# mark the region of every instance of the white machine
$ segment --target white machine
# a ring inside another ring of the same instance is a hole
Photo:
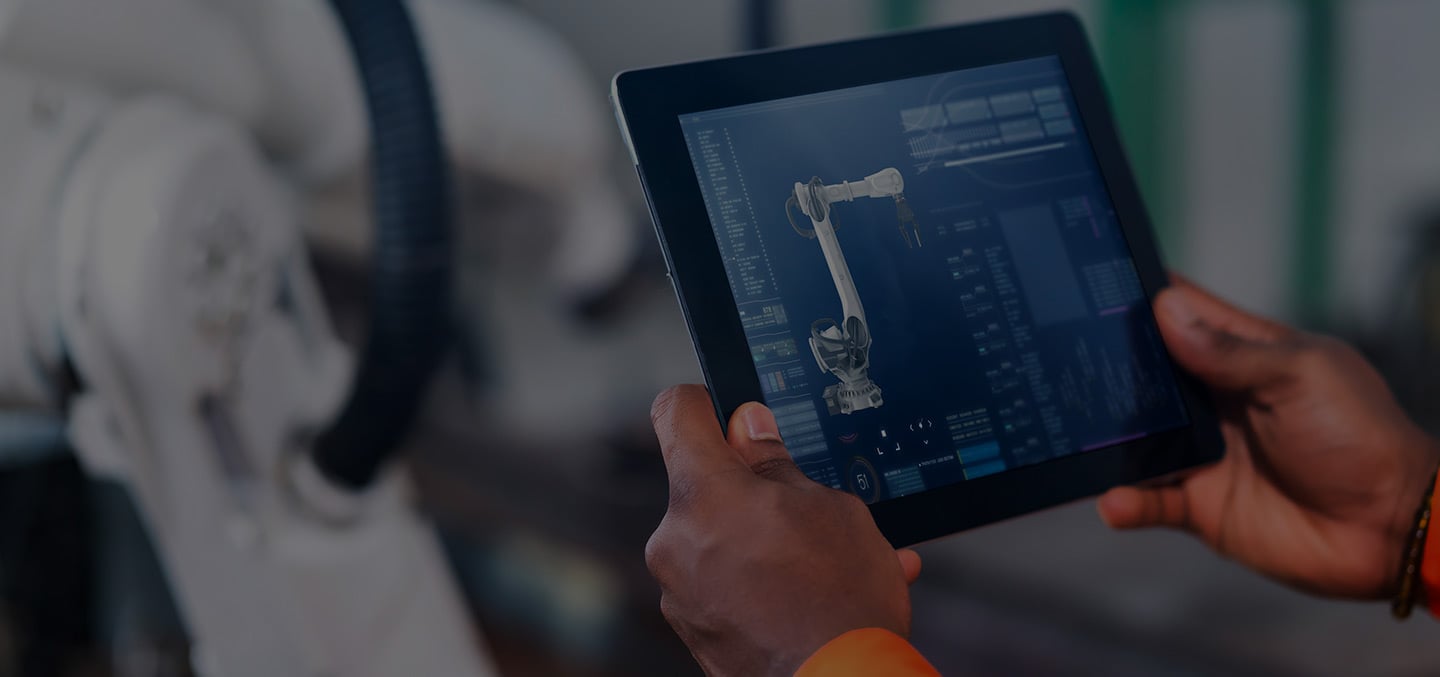
[[[880,407],[883,403],[881,389],[869,377],[869,352],[872,341],[863,306],[836,235],[834,222],[831,217],[832,204],[868,197],[891,197],[895,201],[901,234],[908,246],[914,248],[922,245],[913,213],[905,198],[903,177],[896,168],[886,168],[859,181],[826,186],[817,176],[808,183],[796,183],[786,209],[792,226],[800,235],[818,240],[841,300],[843,321],[838,323],[832,318],[817,319],[811,326],[810,347],[819,367],[832,374],[840,381],[825,388],[824,397],[830,414],[847,414],[866,409]],[[804,230],[797,226],[790,211],[795,205],[811,220],[812,229]]]
[[[68,435],[89,473],[119,478],[134,494],[194,641],[194,665],[202,675],[493,675],[431,528],[414,512],[403,476],[388,468],[375,479],[334,476],[311,451],[357,390],[356,359],[335,337],[309,267],[300,216],[303,197],[365,169],[367,154],[382,173],[387,149],[367,144],[367,106],[396,82],[362,85],[366,59],[381,59],[377,72],[394,74],[396,62],[364,50],[323,0],[0,0],[0,409],[63,414]],[[583,285],[614,267],[601,251],[628,219],[605,177],[609,158],[600,107],[574,60],[533,24],[501,6],[456,0],[409,1],[438,93],[438,112],[452,166],[546,194],[585,220],[561,248],[559,263],[564,284]],[[392,15],[400,3],[335,0],[354,23]],[[417,259],[385,259],[382,240],[376,265],[412,266]]]

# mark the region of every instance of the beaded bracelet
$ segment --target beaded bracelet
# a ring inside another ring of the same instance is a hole
[[[1432,499],[1436,484],[1436,479],[1433,474],[1422,503],[1417,511],[1400,572],[1398,593],[1392,602],[1392,613],[1397,620],[1404,620],[1410,616],[1415,603],[1419,587],[1417,583],[1422,566],[1428,529],[1431,517]]]

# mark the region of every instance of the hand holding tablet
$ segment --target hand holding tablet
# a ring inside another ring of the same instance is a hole
[[[1100,512],[1114,528],[1179,527],[1264,575],[1327,597],[1395,597],[1397,611],[1414,603],[1416,584],[1440,598],[1440,556],[1417,563],[1417,547],[1440,554],[1417,525],[1430,504],[1440,445],[1405,416],[1376,372],[1351,348],[1243,312],[1183,282],[1169,289],[1082,36],[1072,17],[1052,15],[632,72],[617,77],[615,98],[710,390],[686,387],[662,395],[654,415],[671,480],[671,506],[646,551],[667,617],[708,672],[721,673],[934,675],[934,670],[901,639],[909,623],[907,583],[919,571],[915,553],[890,549],[1120,486],[1171,475],[1173,481],[1112,489],[1101,498]],[[1201,383],[1218,399],[1228,451],[1221,462],[1221,429]],[[723,439],[708,406],[729,426]]]
[[[1424,504],[1440,458],[1440,446],[1405,416],[1377,374],[1355,351],[1327,337],[1308,335],[1239,310],[1181,281],[1156,301],[1159,324],[1176,360],[1214,390],[1222,405],[1229,450],[1225,459],[1165,486],[1116,488],[1100,498],[1100,513],[1117,529],[1164,527],[1186,530],[1232,560],[1294,587],[1328,597],[1401,599],[1401,559],[1413,546],[1415,509]],[[932,675],[921,658],[897,639],[888,642],[871,631],[842,635],[861,628],[894,630],[906,626],[904,581],[914,579],[919,564],[913,552],[899,551],[893,558],[857,499],[804,480],[763,426],[746,422],[762,412],[756,404],[742,407],[730,423],[728,444],[712,424],[704,390],[690,385],[670,391],[657,402],[656,423],[671,480],[671,507],[647,549],[649,563],[664,592],[662,609],[703,665],[713,673],[755,674],[754,665],[772,665],[776,674],[790,674],[810,652],[809,675],[843,668],[863,674]],[[1429,600],[1437,598],[1431,575],[1440,573],[1433,557],[1424,560]],[[723,468],[699,466],[698,457],[729,464]],[[1056,553],[1055,566],[1065,567],[1065,553]],[[866,647],[876,641],[889,647],[881,652]]]
[[[746,401],[763,401],[774,411],[792,458],[812,480],[861,497],[892,544],[910,544],[1216,460],[1222,447],[1209,405],[1167,356],[1148,302],[1166,282],[1146,217],[1114,132],[1090,54],[1078,25],[1067,14],[1044,16],[627,72],[616,77],[614,97],[720,419]]]

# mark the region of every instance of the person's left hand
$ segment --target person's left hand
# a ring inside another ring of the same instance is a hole
[[[894,551],[877,528],[864,504],[856,497],[812,482],[796,467],[782,443],[774,417],[764,406],[753,403],[742,406],[730,420],[728,442],[717,423],[709,394],[700,386],[679,386],[660,395],[651,413],[670,479],[670,508],[646,547],[646,562],[662,589],[661,610],[708,675],[792,675],[809,656],[832,639],[854,629],[877,627],[908,635],[911,614],[907,585],[919,574],[920,560],[912,550]]]

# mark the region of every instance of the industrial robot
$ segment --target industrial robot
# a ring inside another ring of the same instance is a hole
[[[823,318],[812,323],[809,343],[819,368],[834,375],[840,382],[826,387],[823,396],[830,414],[847,414],[883,406],[881,388],[869,376],[869,352],[872,341],[863,306],[838,240],[831,212],[835,203],[853,201],[857,198],[894,198],[900,233],[909,248],[922,246],[914,215],[903,193],[905,180],[894,167],[884,169],[857,182],[844,181],[839,184],[826,185],[817,176],[808,183],[797,182],[786,207],[792,228],[802,236],[818,240],[841,300],[843,321],[838,323],[832,318]],[[791,210],[797,206],[811,221],[813,228],[806,230],[797,225]]]
[[[192,645],[192,667],[200,675],[486,676],[496,674],[430,523],[416,509],[408,479],[390,460],[401,449],[451,327],[451,169],[529,189],[584,217],[571,251],[593,251],[629,221],[609,181],[602,111],[579,65],[545,32],[501,4],[442,0],[0,0],[0,356],[0,414],[53,417],[89,475],[128,487],[169,581]],[[311,266],[306,200],[355,174],[369,175],[372,209],[351,221],[370,231],[368,330],[355,347],[341,343]],[[606,272],[586,258],[580,276],[559,281],[576,286]]]

